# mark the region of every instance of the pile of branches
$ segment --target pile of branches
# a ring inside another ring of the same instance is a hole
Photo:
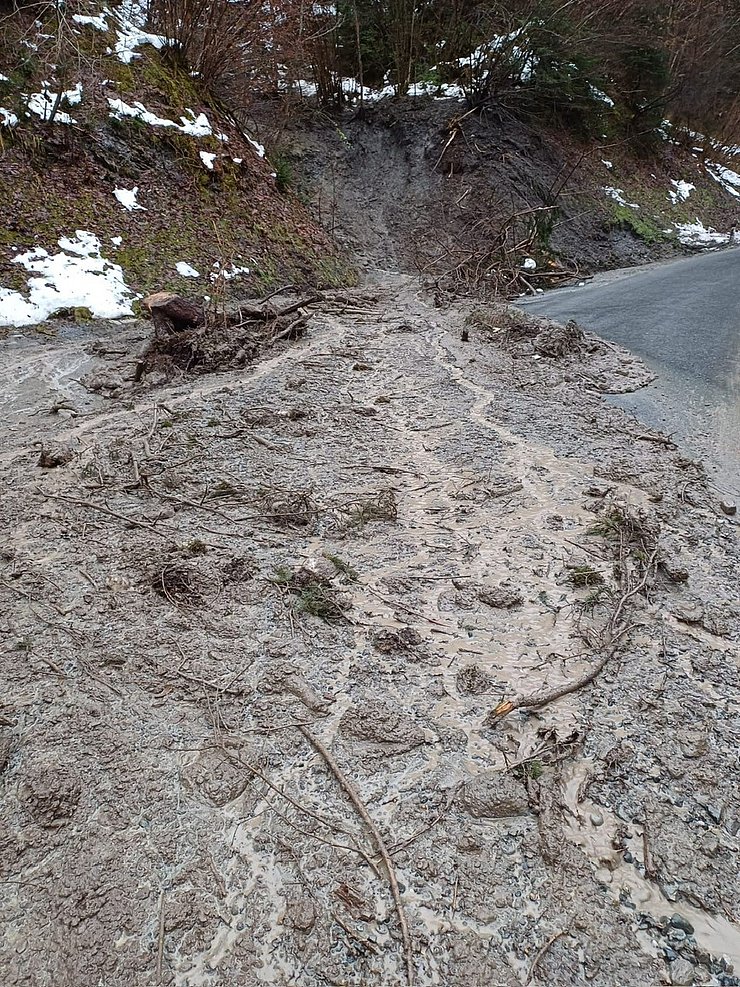
[[[456,230],[448,227],[443,237],[435,236],[433,251],[417,264],[422,274],[433,280],[438,288],[475,295],[496,295],[506,298],[514,298],[526,293],[535,294],[537,288],[559,287],[578,280],[583,276],[574,261],[549,260],[545,268],[529,271],[522,262],[533,253],[539,253],[538,244],[541,237],[539,220],[542,215],[552,213],[556,207],[542,206],[511,213],[499,222],[485,209]]]
[[[278,307],[268,299],[226,307],[219,311],[210,310],[203,304],[169,292],[158,292],[143,299],[143,310],[152,317],[154,333],[138,363],[135,376],[138,381],[151,370],[170,371],[174,369],[195,373],[206,373],[243,367],[279,341],[299,339],[305,332],[311,316],[307,309],[321,299],[318,295],[303,297]]]

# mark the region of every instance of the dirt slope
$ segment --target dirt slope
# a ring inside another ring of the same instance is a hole
[[[738,530],[707,493],[700,468],[603,401],[600,391],[640,385],[645,369],[612,346],[525,327],[496,312],[468,318],[469,343],[460,339],[468,308],[435,309],[405,277],[390,275],[361,291],[324,299],[308,337],[246,371],[92,393],[76,378],[118,373],[146,330],[137,322],[98,328],[96,347],[72,338],[16,340],[3,376],[7,428],[2,448],[2,730],[3,984],[42,987],[398,984],[410,979],[425,986],[736,984],[740,952],[736,856],[740,810],[732,769],[737,738]],[[577,680],[611,654],[596,682],[541,708],[491,711]],[[370,830],[340,780],[368,811],[392,859],[400,910]],[[38,442],[66,463],[40,467]]]
[[[417,98],[384,101],[328,118],[305,107],[257,107],[254,113],[293,166],[304,195],[312,202],[315,215],[373,269],[420,271],[441,287],[480,292],[497,287],[509,295],[554,286],[558,270],[579,277],[597,270],[630,266],[687,252],[683,227],[698,224],[722,232],[711,245],[732,239],[729,232],[740,225],[740,205],[735,187],[717,181],[717,161],[737,170],[731,151],[711,139],[671,128],[648,150],[638,151],[622,139],[578,138],[568,132],[525,121],[494,105],[474,113],[458,100]],[[515,280],[527,257],[537,262],[536,272]],[[495,269],[501,265],[514,268],[508,279]]]

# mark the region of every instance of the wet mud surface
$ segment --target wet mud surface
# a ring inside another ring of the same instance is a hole
[[[5,353],[0,562],[3,699],[0,708],[0,836],[4,869],[0,965],[4,984],[35,987],[299,985],[629,985],[739,983],[737,728],[739,615],[737,527],[708,490],[701,467],[603,397],[649,381],[645,368],[616,346],[585,340],[564,354],[504,312],[472,317],[464,305],[435,309],[410,279],[389,275],[316,311],[308,336],[244,371],[132,385],[127,378],[147,327],[140,323],[98,329],[98,339],[17,340]],[[630,565],[647,576],[633,596],[613,654],[593,682],[542,707],[496,708],[580,680],[597,660],[624,570]],[[649,535],[650,559],[625,536],[625,520]]]

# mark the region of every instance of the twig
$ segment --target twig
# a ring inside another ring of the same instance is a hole
[[[369,830],[385,866],[402,934],[407,982],[409,987],[413,987],[414,973],[412,943],[405,911],[393,863],[384,840],[377,826],[373,820],[354,786],[342,771],[331,753],[322,742],[307,728],[300,725],[299,730],[321,755],[350,799]]]
[[[57,500],[69,504],[88,508],[125,522],[126,523],[149,531],[163,538],[168,538],[172,536],[171,531],[164,532],[158,529],[152,524],[140,521],[133,517],[114,511],[107,507],[97,504],[90,500],[67,497],[63,495],[48,493],[36,487],[36,492],[44,498]]]
[[[157,984],[163,983],[163,966],[164,944],[165,922],[165,911],[164,907],[165,899],[165,892],[163,888],[160,891],[159,906],[158,939],[156,969]]]
[[[657,875],[657,870],[655,866],[650,847],[650,823],[647,805],[643,806],[643,830],[642,834],[643,854],[643,862],[645,870],[645,876],[650,879],[654,879]]]
[[[538,965],[546,953],[559,938],[566,934],[567,929],[559,931],[549,938],[540,949],[536,955],[530,969],[529,974],[525,983],[528,984],[532,981]]]

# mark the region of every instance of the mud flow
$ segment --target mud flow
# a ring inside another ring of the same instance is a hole
[[[4,345],[0,573],[3,695],[0,701],[0,804],[3,857],[1,980],[10,987],[230,987],[234,985],[572,985],[740,984],[737,859],[740,806],[736,781],[739,612],[737,522],[722,510],[699,465],[603,395],[642,387],[652,375],[624,350],[577,332],[566,338],[504,309],[474,310],[464,302],[436,308],[411,277],[383,273],[356,291],[325,293],[302,340],[281,340],[249,369],[131,379],[148,324],[135,321],[49,338],[14,336]]]

